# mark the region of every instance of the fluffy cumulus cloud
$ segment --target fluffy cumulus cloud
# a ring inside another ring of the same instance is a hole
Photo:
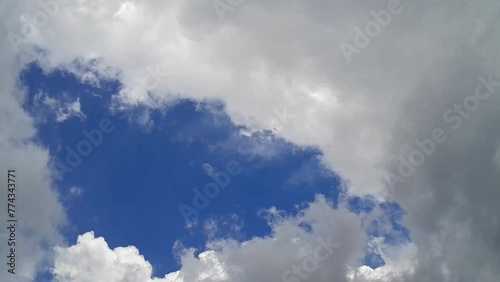
[[[37,1],[9,1],[0,8],[3,21],[2,61],[2,114],[1,149],[11,156],[17,150],[34,150],[40,158],[33,182],[38,184],[48,157],[41,149],[14,141],[28,138],[34,134],[31,122],[17,105],[15,82],[16,74],[28,60],[37,59],[45,70],[60,68],[73,72],[84,81],[98,85],[101,78],[117,78],[125,86],[114,101],[117,108],[144,105],[155,108],[180,97],[222,100],[233,121],[254,130],[265,128],[296,144],[316,146],[322,150],[324,164],[342,176],[351,194],[371,194],[379,199],[395,199],[407,212],[405,224],[411,232],[413,243],[402,250],[386,252],[394,262],[376,270],[361,268],[353,261],[359,254],[364,239],[356,237],[358,248],[345,238],[339,238],[340,249],[331,264],[313,274],[309,281],[323,281],[323,275],[342,281],[496,281],[500,274],[500,235],[498,190],[500,160],[498,123],[499,59],[498,1],[489,0],[399,1],[299,1],[228,1],[226,6],[215,8],[212,1],[190,1],[52,0],[43,9]],[[274,281],[291,254],[272,259],[272,255],[294,251],[280,246],[286,236],[293,236],[294,229],[286,230],[284,225],[276,228],[273,238],[260,238],[241,244],[226,242],[202,256],[183,255],[181,270],[162,279],[173,281],[247,281],[254,269],[255,281]],[[56,271],[63,280],[70,276],[87,281],[71,264],[73,257],[94,246],[106,254],[106,262],[117,265],[116,271],[130,264],[143,267],[144,282],[150,277],[150,266],[132,249],[109,250],[102,241],[87,234],[73,247],[60,251]],[[48,179],[36,191],[51,199],[54,208],[43,210],[50,225],[38,226],[40,234],[49,234],[59,212]],[[354,223],[340,219],[346,229]],[[95,260],[88,258],[88,268],[95,266]],[[216,272],[200,276],[205,268]],[[379,243],[381,249],[392,248]],[[267,255],[262,259],[264,245]],[[351,270],[343,269],[347,262]]]
[[[135,247],[119,247],[111,250],[103,238],[95,238],[93,232],[88,232],[78,237],[77,244],[66,249],[60,248],[56,248],[57,257],[54,273],[59,281],[151,281],[152,266],[141,256]]]
[[[135,247],[118,247],[112,250],[108,246],[103,238],[95,238],[93,231],[80,236],[76,245],[56,249],[56,260],[54,272],[58,281],[155,281],[176,282],[199,281],[239,281],[243,282],[260,281],[327,281],[335,277],[335,281],[361,281],[375,277],[384,277],[387,273],[401,277],[402,273],[412,272],[412,260],[396,261],[394,254],[404,252],[411,258],[414,252],[411,245],[388,248],[383,246],[382,238],[368,238],[362,226],[362,218],[344,208],[334,209],[324,198],[320,197],[296,215],[290,217],[272,208],[265,213],[272,230],[272,235],[262,238],[257,237],[247,241],[219,240],[210,241],[203,252],[197,254],[195,249],[186,249],[181,246],[176,247],[182,266],[178,271],[168,274],[162,278],[152,278],[152,267],[138,252]],[[386,260],[388,264],[375,271],[368,267],[357,267],[364,254],[364,247],[368,244],[373,245]]]

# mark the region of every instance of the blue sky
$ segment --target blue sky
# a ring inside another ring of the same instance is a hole
[[[29,96],[24,105],[25,110],[38,120],[36,142],[49,149],[54,163],[64,163],[68,152],[66,146],[76,149],[79,142],[87,138],[81,131],[98,128],[102,119],[109,118],[114,129],[112,133],[104,133],[102,141],[70,172],[59,169],[60,177],[57,182],[70,222],[62,231],[69,244],[80,234],[93,230],[97,236],[103,236],[111,247],[135,245],[153,265],[155,275],[161,276],[180,268],[172,251],[176,241],[203,252],[206,241],[215,238],[232,238],[242,241],[258,236],[270,235],[271,230],[261,212],[273,206],[291,215],[297,214],[297,207],[312,201],[320,193],[337,205],[342,194],[339,177],[320,162],[321,152],[313,147],[299,147],[273,135],[270,131],[259,132],[246,136],[239,134],[242,128],[235,126],[224,112],[224,105],[216,101],[197,102],[181,100],[156,110],[138,107],[126,112],[111,112],[112,99],[122,86],[117,81],[101,81],[100,87],[84,84],[70,74],[60,71],[45,73],[34,63],[21,74],[21,82],[28,87]],[[195,226],[188,226],[179,209],[180,204],[192,205],[195,187],[201,188],[213,181],[208,170],[222,171],[230,161],[236,161],[242,172],[230,178],[229,184],[197,214]],[[395,230],[380,234],[375,221],[369,230],[376,236],[385,236],[388,241],[395,240],[390,236],[409,238],[409,234],[401,226],[402,211],[396,204],[379,204],[387,212]],[[45,99],[60,101],[62,105],[79,101],[82,116],[74,115],[61,122],[56,121],[57,113],[40,104],[41,92]],[[347,200],[353,213],[370,213],[375,205],[374,199],[354,197]],[[383,265],[383,259],[368,250],[364,263],[375,267]],[[215,220],[221,223],[215,234],[209,234],[204,227],[207,220]],[[140,123],[137,117],[148,114],[151,122],[147,127]],[[72,188],[81,189],[81,193],[71,193]]]

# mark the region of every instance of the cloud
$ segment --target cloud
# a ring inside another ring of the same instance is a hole
[[[62,122],[74,116],[83,119],[87,116],[81,112],[81,107],[80,102],[78,97],[74,102],[70,103],[67,104],[57,110],[57,116],[56,120],[59,122]]]
[[[78,237],[77,244],[66,249],[60,248],[55,248],[56,257],[54,273],[58,281],[118,281],[122,282],[151,281],[152,267],[150,263],[146,262],[135,247],[119,247],[111,250],[102,237],[94,238],[94,232],[88,232]]]
[[[463,117],[464,124],[456,131],[448,131],[449,140],[422,164],[415,173],[392,191],[383,180],[383,172],[398,169],[393,157],[410,153],[414,148],[414,138],[427,138],[434,128],[447,125],[441,115],[455,103],[461,103],[474,92],[478,75],[498,75],[500,32],[497,28],[500,3],[492,0],[469,1],[461,0],[429,1],[402,1],[404,10],[348,64],[338,44],[353,41],[355,26],[364,26],[373,19],[371,12],[386,9],[386,1],[245,1],[226,14],[222,22],[210,1],[88,1],[81,0],[61,5],[56,15],[35,31],[26,35],[26,44],[19,45],[17,56],[6,40],[1,43],[6,52],[1,57],[6,88],[1,109],[16,119],[0,119],[6,133],[0,135],[0,141],[23,140],[35,134],[33,128],[13,97],[16,76],[29,58],[37,58],[45,70],[63,68],[81,77],[117,78],[125,85],[114,102],[124,107],[142,105],[155,108],[180,97],[198,99],[219,99],[225,103],[227,112],[235,123],[257,130],[268,127],[274,109],[286,108],[295,118],[275,133],[296,144],[316,146],[324,153],[323,162],[343,178],[350,193],[395,199],[407,212],[405,224],[410,230],[416,251],[413,271],[402,278],[383,278],[390,281],[496,281],[500,274],[498,206],[498,121],[497,100],[493,98],[467,118]],[[18,1],[1,11],[5,24],[3,31],[21,33],[40,8],[36,3]],[[196,258],[186,259],[178,275],[190,278],[205,266]],[[260,264],[247,264],[241,275]],[[273,278],[273,270],[261,267],[263,278],[268,271]],[[46,179],[44,189],[52,196]],[[45,52],[33,51],[34,44]],[[89,66],[82,70],[74,64]],[[41,160],[38,168],[43,168],[45,161]]]
[[[398,73],[383,61],[388,56],[404,56],[405,54],[389,52],[376,61],[383,67],[378,71],[355,62],[347,66],[341,51],[336,47],[350,33],[355,22],[364,20],[375,5],[369,3],[342,1],[338,4],[321,2],[322,9],[333,11],[346,10],[326,17],[318,9],[318,4],[304,3],[282,6],[278,13],[276,4],[250,3],[241,4],[232,12],[231,17],[222,22],[210,3],[175,1],[168,2],[102,1],[97,7],[81,1],[75,1],[64,6],[30,42],[46,50],[49,55],[37,55],[45,69],[61,67],[82,76],[81,71],[75,71],[74,62],[87,63],[98,76],[118,78],[124,85],[116,103],[132,106],[139,104],[157,107],[179,97],[199,99],[222,99],[234,123],[250,126],[253,130],[268,128],[296,144],[319,146],[325,153],[325,162],[351,182],[354,190],[364,193],[379,188],[375,165],[382,157],[383,145],[393,117],[384,101],[390,100],[396,105],[403,97],[399,96],[402,82],[389,74]],[[294,118],[278,128],[271,120],[282,108]],[[370,51],[378,48],[383,43],[381,39],[362,54],[370,57]],[[341,21],[347,17],[345,11],[351,12],[349,21]],[[35,14],[36,8],[27,11],[26,15]],[[412,70],[405,79],[413,80]],[[412,63],[423,62],[412,58]],[[144,82],[144,77],[150,77],[149,82]],[[251,20],[259,18],[258,24]]]
[[[6,258],[2,255],[0,259],[0,281],[32,281],[36,271],[40,269],[40,263],[50,259],[46,245],[60,244],[63,240],[57,228],[65,223],[66,217],[53,181],[53,174],[49,168],[50,158],[48,151],[33,141],[36,132],[32,118],[20,107],[26,94],[23,89],[18,87],[17,80],[22,67],[10,51],[11,47],[7,40],[1,40],[0,49],[4,51],[0,56],[0,83],[2,87],[0,91],[0,141],[0,180],[4,188],[0,189],[0,220],[6,223],[7,199],[7,169],[15,169],[17,187],[16,192],[16,216],[18,220],[18,225],[16,231],[16,278],[7,272]],[[3,254],[13,246],[7,246],[7,229],[3,226],[0,230],[0,248]],[[12,22],[12,16],[6,16],[2,6],[0,13],[7,22]],[[1,29],[2,36],[6,34],[3,24]]]
[[[79,97],[72,101],[64,93],[62,98],[58,99],[52,97],[47,93],[40,89],[33,99],[33,105],[34,109],[31,114],[34,116],[37,123],[41,123],[46,122],[50,119],[53,119],[57,122],[63,122],[73,117],[76,117],[83,121],[87,117],[81,110],[81,106]]]
[[[495,156],[499,149],[500,133],[497,128],[500,117],[497,110],[500,105],[500,88],[494,92],[491,98],[484,102],[473,112],[464,112],[470,115],[462,119],[462,126],[454,128],[455,123],[443,121],[443,115],[449,108],[460,104],[475,91],[478,84],[478,76],[489,76],[486,74],[466,67],[456,66],[446,61],[436,65],[435,69],[423,78],[414,100],[406,105],[406,115],[401,117],[401,124],[395,130],[400,134],[391,143],[391,149],[394,155],[405,154],[415,148],[405,144],[412,144],[414,137],[425,138],[435,127],[442,127],[449,137],[445,144],[440,144],[435,153],[428,157],[422,165],[403,183],[397,186],[393,196],[408,212],[404,224],[411,230],[414,243],[419,246],[418,259],[419,263],[414,277],[409,277],[404,281],[416,281],[422,277],[429,280],[462,281],[494,281],[499,274],[497,268],[500,263],[500,258],[498,254],[500,227],[498,220],[499,208],[496,200],[500,197],[497,183],[500,179],[498,164]],[[440,89],[439,95],[435,95],[433,89]]]
[[[487,18],[497,3],[485,0],[480,12],[454,1],[449,1],[435,9],[433,1],[401,1],[405,8],[397,18],[371,44],[348,65],[338,43],[352,38],[354,26],[363,25],[374,18],[369,11],[387,9],[387,3],[352,1],[305,3],[295,1],[286,5],[278,5],[274,0],[269,3],[255,2],[244,3],[235,8],[225,21],[221,21],[210,3],[199,3],[192,1],[147,2],[129,1],[101,1],[95,6],[83,1],[74,1],[62,7],[59,12],[30,42],[47,50],[51,54],[40,59],[46,68],[62,67],[73,71],[73,61],[91,62],[93,71],[104,77],[117,77],[124,85],[117,102],[129,105],[146,104],[154,108],[179,97],[221,99],[234,122],[258,129],[269,127],[269,119],[276,109],[286,108],[295,118],[276,133],[297,144],[318,146],[324,151],[324,162],[349,181],[354,191],[361,193],[381,192],[384,184],[380,181],[379,164],[384,158],[391,128],[398,119],[395,113],[404,102],[411,97],[422,75],[433,66],[434,58],[460,54],[462,46],[477,57],[478,62],[487,57],[487,45],[474,49],[474,42],[466,39],[468,34],[478,39],[492,20]],[[448,21],[444,17],[450,14],[467,14],[464,18]],[[485,29],[463,28],[471,21]],[[154,79],[145,84],[143,80],[149,73]],[[138,84],[146,89],[137,89]],[[36,12],[36,8],[26,14]]]
[[[69,193],[70,196],[75,197],[81,196],[83,194],[83,190],[82,188],[77,186],[74,186],[70,188]]]
[[[273,235],[266,237],[256,237],[244,242],[240,242],[230,239],[213,239],[207,243],[206,249],[197,254],[195,249],[177,248],[181,266],[180,270],[168,274],[162,278],[152,278],[152,265],[143,258],[133,246],[110,249],[103,238],[95,238],[93,231],[80,236],[76,244],[68,247],[57,247],[54,272],[57,281],[132,281],[136,282],[157,281],[173,282],[220,281],[299,281],[301,276],[306,277],[304,281],[324,281],[328,279],[336,281],[362,281],[356,277],[393,277],[409,271],[412,261],[395,259],[402,249],[405,254],[411,254],[411,244],[396,248],[386,247],[380,240],[373,240],[374,244],[380,245],[380,252],[388,262],[381,270],[372,270],[367,266],[360,267],[360,261],[364,253],[364,244],[369,242],[362,225],[362,218],[343,208],[335,209],[322,197],[318,197],[314,202],[299,212],[297,216],[285,216],[270,209],[268,213]],[[318,257],[317,268],[308,268],[312,258]],[[302,228],[303,224],[309,224],[312,229],[308,231]]]

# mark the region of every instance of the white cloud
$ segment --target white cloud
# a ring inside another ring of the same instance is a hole
[[[83,190],[82,188],[77,186],[72,186],[74,187],[71,187],[69,191],[70,195],[70,196],[77,197],[82,195],[83,194]]]
[[[497,184],[500,178],[496,158],[499,140],[497,100],[489,100],[487,106],[478,111],[457,131],[449,132],[450,140],[422,165],[417,172],[393,192],[385,190],[381,173],[383,169],[393,169],[392,157],[411,151],[414,138],[427,138],[430,130],[441,125],[443,111],[473,92],[478,74],[499,74],[499,2],[491,0],[470,1],[460,0],[429,1],[405,1],[403,12],[348,64],[338,46],[343,41],[351,42],[354,26],[364,26],[372,17],[369,11],[386,9],[386,1],[245,1],[220,20],[210,1],[162,1],[76,0],[63,6],[43,27],[30,35],[28,45],[19,47],[19,63],[7,41],[2,41],[2,78],[8,86],[2,96],[8,97],[0,106],[7,119],[0,119],[2,127],[1,141],[22,140],[35,134],[30,119],[22,112],[13,96],[16,76],[26,61],[32,43],[46,50],[46,56],[35,53],[45,70],[61,67],[78,74],[83,80],[95,81],[95,77],[118,78],[125,86],[117,102],[127,105],[145,104],[156,108],[177,97],[221,99],[234,122],[258,129],[267,126],[274,109],[286,108],[295,119],[276,133],[298,145],[315,145],[323,151],[325,164],[343,177],[352,193],[395,198],[408,213],[406,225],[411,231],[417,253],[413,272],[407,273],[402,281],[496,281],[499,275],[498,236],[500,232]],[[8,8],[2,7],[3,31],[21,32],[22,24],[41,8],[34,2],[17,1]],[[155,72],[144,89],[144,77],[160,66],[170,73],[167,79]],[[195,273],[197,259],[184,263],[181,274]],[[81,69],[75,67],[75,61],[89,67]],[[46,180],[43,191],[51,191]],[[46,161],[40,161],[39,169],[45,166]]]
[[[54,273],[57,281],[107,281],[111,282],[126,281],[143,282],[156,280],[168,282],[227,281],[249,282],[256,281],[282,281],[284,272],[291,270],[285,277],[294,281],[291,277],[299,277],[293,273],[294,266],[301,267],[307,258],[313,256],[316,249],[320,249],[321,258],[329,254],[324,261],[317,262],[320,267],[314,271],[307,271],[307,264],[301,273],[308,276],[307,281],[324,281],[328,279],[336,281],[362,281],[353,279],[359,277],[396,277],[410,269],[412,265],[404,265],[404,261],[390,259],[398,257],[398,251],[411,248],[411,246],[397,247],[381,247],[380,253],[387,259],[388,265],[381,270],[373,271],[366,267],[357,268],[364,253],[363,245],[368,240],[362,227],[362,219],[344,208],[334,209],[321,197],[294,217],[281,217],[270,211],[272,235],[268,237],[257,237],[241,243],[231,240],[216,240],[208,243],[205,250],[198,255],[194,255],[195,249],[181,249],[179,254],[182,264],[182,268],[161,278],[152,278],[151,264],[140,255],[135,247],[109,249],[103,238],[94,238],[93,232],[89,232],[79,237],[75,245],[64,248],[57,247]],[[305,223],[311,224],[312,231],[308,232],[299,226]]]
[[[49,259],[45,245],[61,244],[62,238],[57,228],[65,222],[65,212],[59,200],[59,196],[54,189],[52,174],[49,168],[50,159],[49,152],[32,141],[36,131],[31,118],[20,106],[26,94],[23,89],[17,88],[17,77],[21,70],[21,66],[12,53],[10,43],[6,40],[0,40],[0,82],[2,86],[0,90],[0,179],[2,188],[7,181],[6,176],[7,169],[15,169],[17,182],[16,197],[16,216],[19,221],[16,239],[16,251],[17,259],[15,279],[7,270],[6,259],[4,255],[0,258],[0,281],[33,281],[33,277],[41,262]],[[0,193],[0,222],[6,222],[7,200],[7,189],[1,188]],[[8,234],[6,228],[2,227],[0,231],[0,249],[3,255],[8,248],[6,240]],[[14,20],[10,14],[5,14],[4,5],[1,5],[0,14],[5,21],[10,23]],[[0,30],[3,39],[6,26],[1,25]]]
[[[85,114],[81,112],[81,107],[79,98],[73,102],[69,103],[68,103],[62,107],[57,109],[57,115],[56,119],[58,122],[62,122],[74,116],[74,117],[78,117],[81,119],[87,118]]]
[[[135,247],[119,247],[111,250],[102,237],[95,238],[93,232],[88,232],[78,237],[77,244],[66,249],[60,248],[55,248],[56,258],[54,273],[59,281],[95,281],[124,282],[151,281],[152,265],[146,262]]]
[[[203,163],[202,166],[205,171],[209,176],[213,176],[215,174],[215,170],[213,166],[211,164],[207,163]]]
[[[436,9],[432,1],[404,2],[405,9],[351,64],[347,64],[338,44],[351,36],[354,26],[363,25],[373,18],[369,11],[388,7],[385,3],[360,1],[345,1],[309,3],[295,1],[285,4],[250,2],[237,6],[229,18],[221,22],[210,3],[190,1],[149,2],[127,1],[98,1],[91,4],[85,1],[75,1],[65,5],[33,39],[34,43],[50,51],[50,55],[43,60],[45,68],[64,67],[74,71],[71,62],[100,59],[92,63],[92,70],[104,76],[117,76],[126,85],[120,96],[120,102],[133,105],[143,103],[155,107],[180,96],[199,99],[220,98],[226,103],[228,112],[236,123],[249,125],[257,129],[269,126],[269,118],[275,109],[285,108],[295,117],[292,123],[286,125],[278,134],[298,144],[319,146],[325,154],[324,162],[348,180],[355,192],[363,193],[381,192],[383,185],[377,165],[384,160],[390,132],[401,104],[414,94],[414,88],[428,69],[432,68],[433,58],[458,54],[461,48],[451,45],[444,46],[439,42],[459,40],[458,44],[471,45],[463,34],[470,31],[477,37],[485,30],[459,30],[469,22],[488,24],[489,6],[496,3],[485,0],[480,12],[450,0]],[[443,15],[467,13],[469,17],[448,22]],[[154,74],[151,83],[144,85],[143,78],[152,69]],[[486,56],[487,46],[483,45],[477,56]],[[161,76],[164,69],[169,72],[168,77]],[[139,84],[147,89],[136,89]],[[148,90],[153,91],[153,100]],[[330,11],[327,17],[323,11]]]
[[[71,100],[66,93],[63,93],[62,98],[58,99],[49,96],[49,94],[41,90],[40,89],[33,99],[34,115],[37,122],[47,122],[47,117],[52,114],[55,114],[55,121],[59,122],[63,122],[73,117],[76,117],[83,121],[87,117],[81,110],[81,106],[79,97],[72,101]]]

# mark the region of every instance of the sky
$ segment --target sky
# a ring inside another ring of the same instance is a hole
[[[500,227],[499,218],[500,145],[499,116],[498,22],[499,4],[492,0],[469,1],[456,0],[301,1],[220,0],[210,1],[59,0],[7,1],[1,4],[0,85],[0,221],[0,281],[221,282],[279,281],[412,282],[495,282],[500,275]],[[15,193],[15,233],[10,230],[8,207]],[[15,169],[15,192],[10,189],[11,169]]]

